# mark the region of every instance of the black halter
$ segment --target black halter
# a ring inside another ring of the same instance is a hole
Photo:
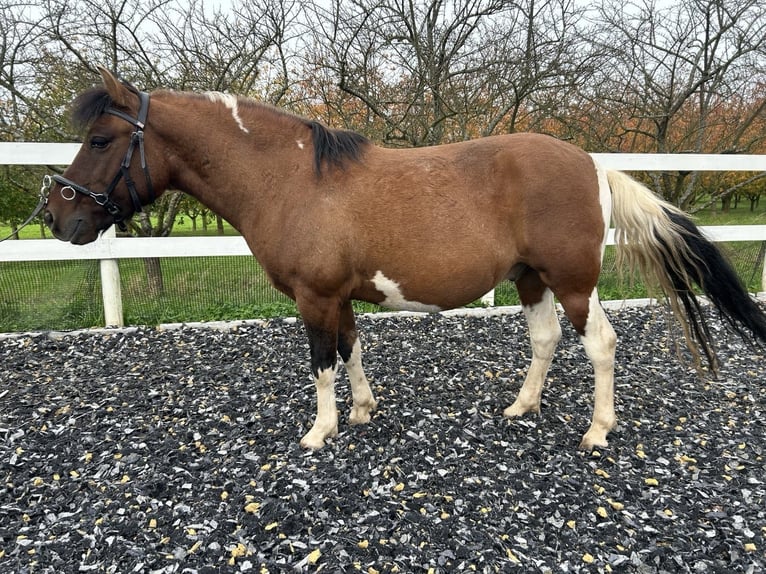
[[[154,201],[155,196],[145,156],[144,145],[144,129],[148,113],[149,103],[149,94],[144,92],[138,92],[140,105],[138,114],[138,118],[134,118],[113,107],[107,107],[104,112],[118,117],[135,126],[136,130],[132,133],[129,147],[124,157],[119,170],[104,193],[97,193],[60,175],[53,175],[51,179],[63,186],[60,191],[63,198],[69,201],[73,200],[78,193],[90,197],[111,215],[116,225],[124,232],[127,228],[122,209],[111,197],[120,180],[124,178],[132,201],[135,212],[142,212],[142,206],[132,178],[129,172],[129,168],[136,146],[139,151],[141,164],[144,174],[150,203]],[[67,189],[70,193],[65,193]]]

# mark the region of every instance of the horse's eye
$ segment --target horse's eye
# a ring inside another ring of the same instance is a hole
[[[93,149],[105,149],[109,144],[109,139],[102,137],[95,136],[90,139],[90,147]]]

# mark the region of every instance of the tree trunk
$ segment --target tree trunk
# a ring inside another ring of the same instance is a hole
[[[144,264],[147,277],[147,290],[149,295],[154,296],[158,296],[164,294],[164,284],[160,258],[144,258]]]

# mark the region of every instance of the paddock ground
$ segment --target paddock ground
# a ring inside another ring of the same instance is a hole
[[[501,415],[519,389],[530,354],[523,316],[365,317],[359,320],[366,369],[380,404],[369,425],[351,427],[346,423],[350,402],[345,372],[339,375],[340,435],[319,452],[304,452],[297,443],[314,417],[315,399],[302,325],[283,321],[225,329],[186,327],[174,330],[139,329],[60,335],[39,334],[0,338],[0,573],[75,572],[154,573],[277,572],[763,572],[766,561],[766,355],[720,329],[716,334],[723,367],[717,379],[706,380],[676,358],[663,313],[654,307],[608,311],[619,337],[616,377],[618,429],[610,435],[610,447],[588,454],[576,449],[592,410],[592,371],[572,330],[567,325],[547,382],[541,415],[508,422]]]

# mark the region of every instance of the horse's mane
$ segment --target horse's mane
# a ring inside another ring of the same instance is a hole
[[[348,130],[332,129],[317,121],[308,119],[279,108],[244,98],[240,100],[258,108],[269,110],[281,116],[294,119],[311,130],[314,153],[314,163],[317,174],[321,174],[323,166],[328,165],[342,168],[346,160],[359,161],[365,148],[370,142],[364,135]],[[104,113],[106,109],[114,103],[107,91],[102,85],[85,91],[74,100],[72,108],[72,122],[79,129],[87,128]],[[130,84],[124,83],[130,90],[138,93],[137,89]],[[205,97],[198,94],[192,94],[198,97]]]
[[[317,173],[321,173],[323,164],[327,163],[343,168],[344,161],[348,159],[359,162],[364,148],[369,144],[369,140],[361,134],[347,130],[331,129],[316,121],[310,120],[304,120],[311,129],[314,151],[314,160]]]
[[[270,111],[278,116],[308,127],[312,132],[312,141],[314,152],[314,162],[316,173],[321,174],[322,168],[326,165],[342,168],[346,160],[359,161],[365,148],[371,143],[368,138],[354,131],[330,128],[318,121],[308,119],[302,116],[272,105],[241,97],[240,101],[259,109]]]

